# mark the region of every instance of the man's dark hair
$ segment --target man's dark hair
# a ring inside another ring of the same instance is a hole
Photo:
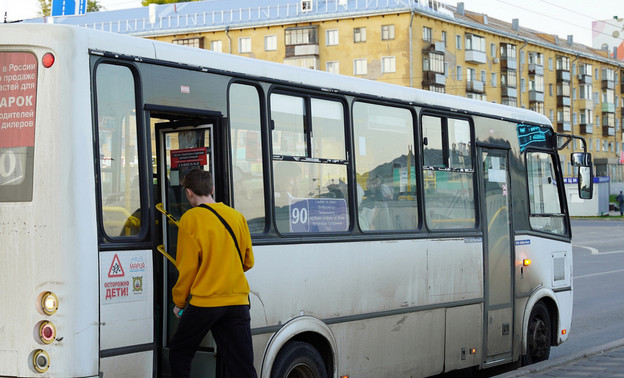
[[[182,185],[183,188],[187,188],[193,191],[196,195],[201,196],[207,196],[212,194],[213,189],[213,185],[212,176],[211,172],[200,169],[194,169],[187,173],[183,180]]]

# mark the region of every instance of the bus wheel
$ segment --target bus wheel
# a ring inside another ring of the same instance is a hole
[[[546,360],[549,358],[552,334],[550,317],[546,305],[539,301],[532,310],[529,320],[527,335],[527,354],[523,358],[523,365],[527,365]]]
[[[271,378],[327,378],[327,373],[325,365],[321,355],[311,344],[299,341],[290,341],[280,351],[275,361],[272,371]]]

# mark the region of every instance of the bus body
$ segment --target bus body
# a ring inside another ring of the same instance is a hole
[[[0,376],[32,377],[168,376],[168,343],[177,325],[169,292],[177,278],[175,266],[159,253],[159,249],[175,256],[176,224],[155,209],[160,202],[172,218],[178,218],[189,206],[179,187],[185,172],[197,167],[215,172],[215,198],[240,210],[247,218],[253,238],[256,264],[249,272],[252,329],[256,369],[261,377],[286,377],[293,371],[311,372],[313,376],[425,376],[471,367],[482,369],[522,359],[533,362],[548,358],[550,346],[565,342],[570,331],[572,308],[572,262],[571,233],[555,133],[546,117],[526,110],[157,42],[67,26],[17,24],[0,26],[0,311]],[[193,376],[215,376],[217,348],[208,335],[194,359]]]

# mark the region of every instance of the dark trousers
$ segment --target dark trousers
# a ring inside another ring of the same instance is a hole
[[[211,331],[217,345],[217,352],[223,364],[225,378],[257,378],[253,363],[253,352],[250,328],[249,305],[216,307],[206,308],[189,305],[182,315],[176,332],[170,344],[170,362],[172,377],[177,378],[185,378],[190,376],[191,363],[195,353],[206,334]]]

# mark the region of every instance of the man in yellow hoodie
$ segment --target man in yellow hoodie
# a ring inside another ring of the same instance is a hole
[[[225,376],[239,378],[256,377],[253,361],[253,353],[250,326],[249,299],[249,286],[244,273],[254,266],[251,238],[246,220],[242,214],[222,203],[216,203],[213,198],[213,185],[211,172],[195,169],[185,176],[182,187],[192,207],[180,219],[178,236],[176,264],[179,271],[179,278],[172,291],[175,316],[181,318],[176,332],[170,344],[170,363],[173,377],[189,377],[192,359],[202,340],[208,332],[212,331],[223,365]],[[188,308],[179,314],[188,303]]]

